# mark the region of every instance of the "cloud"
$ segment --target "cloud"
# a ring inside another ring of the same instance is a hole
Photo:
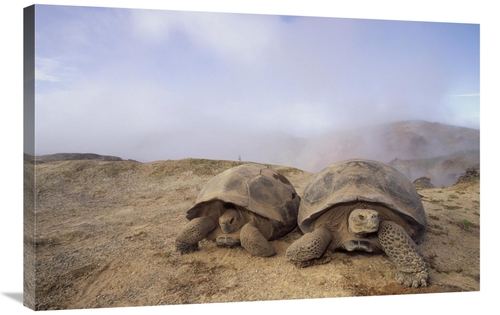
[[[170,40],[174,37],[176,32],[186,36],[201,49],[218,54],[225,60],[231,60],[251,65],[264,58],[268,51],[279,44],[277,34],[278,30],[279,18],[271,18],[259,15],[239,14],[233,14],[188,12],[144,10],[130,10],[133,31],[135,36],[156,44]]]
[[[68,73],[67,69],[65,70],[61,64],[57,61],[53,59],[49,58],[45,58],[38,56],[35,59],[35,80],[39,81],[54,82],[59,82],[63,81],[63,77]]]
[[[56,13],[49,10],[39,18],[37,48],[37,151],[41,153],[66,152],[92,152],[115,155],[145,161],[166,158],[203,157],[210,158],[235,159],[241,154],[245,160],[271,161],[295,165],[301,157],[297,150],[303,143],[304,138],[313,138],[332,131],[397,120],[420,119],[435,121],[462,119],[445,99],[457,76],[450,78],[445,49],[427,44],[427,32],[433,31],[421,25],[406,33],[407,24],[398,24],[396,36],[387,24],[363,20],[297,17],[285,20],[277,16],[149,10],[131,10],[84,8],[73,9]],[[433,51],[422,54],[407,47],[423,47]],[[472,115],[468,123],[475,122]]]
[[[480,93],[470,93],[468,94],[456,94],[448,95],[451,97],[479,97],[480,95]]]
[[[259,117],[255,117],[254,121],[258,124],[261,124],[260,128],[264,129],[268,126],[275,126],[267,128],[272,131],[276,131],[285,132],[293,136],[298,137],[309,138],[317,136],[332,128],[336,120],[334,115],[332,115],[332,108],[328,105],[316,103],[317,104],[307,103],[292,103],[288,104],[277,104],[271,107]]]

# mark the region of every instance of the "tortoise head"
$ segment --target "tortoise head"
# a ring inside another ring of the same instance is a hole
[[[349,230],[357,235],[362,235],[378,231],[380,221],[378,212],[374,210],[366,209],[356,209],[351,212],[349,216],[348,223]]]
[[[242,214],[238,210],[234,209],[227,209],[219,218],[219,224],[223,233],[231,233],[241,228],[244,223],[244,219]]]

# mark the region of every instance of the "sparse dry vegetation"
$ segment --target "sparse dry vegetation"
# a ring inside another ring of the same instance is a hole
[[[214,243],[205,240],[200,243],[200,251],[183,256],[174,250],[174,237],[186,222],[184,211],[193,204],[201,188],[213,175],[244,162],[187,159],[176,161],[159,161],[145,164],[132,161],[52,161],[36,165],[36,185],[32,192],[37,200],[35,236],[25,235],[25,241],[36,249],[35,283],[26,283],[28,289],[36,289],[35,307],[39,310],[151,305],[292,299],[469,291],[479,291],[479,238],[480,226],[479,181],[472,181],[449,187],[419,190],[428,217],[429,229],[419,246],[431,265],[430,284],[427,288],[411,289],[395,284],[393,267],[384,255],[341,252],[328,253],[322,260],[307,268],[300,268],[285,260],[284,254],[287,247],[301,235],[297,229],[281,239],[272,241],[278,255],[269,258],[253,257],[241,248],[218,248]],[[289,178],[300,195],[313,174],[289,167],[270,166]],[[27,211],[27,218],[34,218]],[[29,266],[29,259],[24,262]]]

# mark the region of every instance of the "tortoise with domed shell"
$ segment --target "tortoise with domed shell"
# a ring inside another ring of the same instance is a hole
[[[324,255],[327,249],[332,250],[341,249],[349,251],[360,250],[368,252],[385,252],[397,269],[396,276],[397,282],[407,287],[426,287],[428,279],[428,264],[415,242],[423,233],[427,225],[426,216],[420,197],[410,180],[389,165],[375,161],[362,159],[353,159],[330,165],[317,173],[306,186],[304,190],[298,216],[298,225],[304,235],[291,244],[285,253],[289,260],[297,262],[309,262]]]
[[[198,242],[204,239],[215,240],[217,245],[223,247],[231,247],[240,245],[253,255],[264,257],[276,255],[276,251],[270,241],[281,237],[292,231],[297,225],[297,216],[300,203],[300,198],[292,185],[285,176],[266,166],[258,164],[244,164],[227,170],[217,175],[207,182],[200,192],[193,207],[187,210],[187,217],[189,221],[176,236],[175,244],[176,250],[184,254],[198,250]]]

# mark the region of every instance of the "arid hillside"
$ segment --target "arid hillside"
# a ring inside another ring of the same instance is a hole
[[[480,291],[480,191],[479,178],[471,178],[466,182],[448,187],[419,190],[427,215],[429,227],[419,246],[431,266],[429,287],[416,289],[405,288],[395,283],[393,267],[385,255],[377,254],[338,252],[329,253],[315,264],[306,268],[300,268],[285,259],[286,248],[302,234],[297,228],[285,237],[271,242],[278,252],[276,256],[265,258],[252,256],[240,247],[232,248],[219,248],[212,242],[200,241],[200,250],[191,254],[181,255],[174,249],[174,238],[186,222],[185,211],[192,206],[200,190],[209,179],[220,172],[244,162],[195,159],[150,162],[86,160],[49,161],[35,165],[30,161],[25,161],[25,265],[27,272],[25,280],[26,304],[39,310],[92,308],[146,305],[164,305],[243,301],[290,300],[312,298]],[[313,174],[289,167],[269,165],[290,180],[300,195]],[[36,199],[36,210],[31,207]]]
[[[421,164],[430,158],[429,164],[436,164],[435,159],[447,159],[451,158],[462,165],[472,166],[479,163],[480,131],[473,129],[423,121],[401,121],[399,122],[360,127],[353,129],[342,130],[313,139],[307,142],[301,152],[301,169],[306,169],[315,172],[328,165],[346,159],[356,157],[372,159],[388,163],[396,159],[401,160],[418,160]],[[457,169],[439,169],[436,173],[428,174],[431,179],[442,184],[452,184],[445,178]],[[435,171],[432,166],[425,170]]]
[[[412,181],[413,181],[421,177],[426,177],[430,179],[433,186],[438,187],[454,185],[460,176],[464,176],[464,171],[472,167],[479,168],[480,160],[480,155],[479,150],[469,150],[465,151],[460,151],[453,154],[442,156],[437,156],[432,158],[403,160],[397,158],[387,163],[392,166],[407,176]]]

